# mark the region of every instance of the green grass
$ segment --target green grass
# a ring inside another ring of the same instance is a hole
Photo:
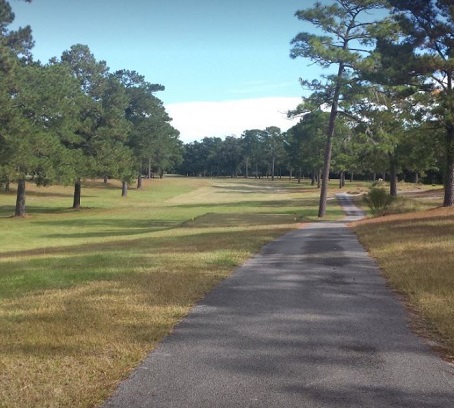
[[[301,221],[316,220],[319,190],[307,185],[285,180],[203,179],[172,177],[145,181],[144,190],[131,189],[127,198],[121,198],[119,184],[114,181],[106,185],[99,181],[86,182],[82,191],[82,210],[72,210],[72,188],[57,186],[42,188],[27,184],[27,217],[13,218],[15,193],[0,193],[0,340],[0,407],[91,407],[101,402],[128,373],[172,328],[204,294],[269,241],[298,226]],[[333,200],[328,207],[328,219],[337,219],[343,214]]]

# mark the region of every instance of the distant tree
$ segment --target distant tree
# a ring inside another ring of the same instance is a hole
[[[123,70],[119,70],[115,74],[125,88],[128,98],[128,103],[125,114],[127,119],[131,125],[131,131],[127,143],[133,152],[136,159],[136,168],[138,179],[138,185],[140,189],[142,171],[145,163],[148,162],[148,174],[150,175],[152,165],[156,168],[160,174],[170,165],[169,161],[172,156],[170,151],[174,147],[170,147],[174,138],[178,138],[178,132],[168,124],[171,120],[164,108],[162,101],[154,95],[156,92],[165,90],[162,85],[147,82],[144,77],[135,71]]]
[[[179,172],[191,176],[207,176],[207,153],[206,145],[201,141],[194,141],[190,143],[183,146],[183,160],[179,168]]]
[[[222,138],[218,137],[206,137],[201,140],[205,148],[206,160],[206,174],[210,176],[220,176],[222,172],[222,150],[223,142]]]
[[[195,176],[209,176],[213,177],[224,176],[236,177],[238,175],[243,159],[241,140],[233,136],[227,136],[224,140],[219,137],[206,137],[199,141],[195,141],[184,146],[183,151],[183,159],[182,163],[178,168],[179,172],[185,174]]]
[[[339,175],[339,188],[343,188],[345,184],[346,173],[356,168],[357,168],[356,159],[357,161],[354,137],[354,125],[357,123],[344,116],[341,116],[336,120],[335,133],[337,137],[333,139],[333,160],[332,167]]]
[[[401,142],[401,150],[406,154],[406,164],[405,169],[413,174],[413,182],[417,183],[431,171],[439,172],[445,163],[445,155],[444,142],[445,138],[444,129],[439,126],[434,127],[431,122],[424,121],[406,130],[404,137]]]
[[[303,167],[304,156],[303,151],[303,147],[304,139],[302,136],[302,118],[301,121],[289,129],[283,134],[284,138],[284,147],[287,153],[288,162],[288,166],[290,173],[290,177],[292,177],[294,171],[296,170],[296,175],[299,184],[301,182]]]
[[[221,151],[221,156],[223,172],[224,175],[228,175],[231,177],[237,177],[241,164],[243,160],[242,156],[241,145],[240,139],[233,136],[228,136],[224,139]]]
[[[284,152],[283,137],[280,128],[275,126],[271,126],[266,128],[261,134],[261,142],[263,146],[263,150],[265,157],[268,161],[269,172],[273,181],[275,179],[276,161],[283,158]]]
[[[244,130],[240,139],[240,143],[242,148],[242,156],[244,161],[245,177],[249,178],[250,173],[250,169],[255,169],[254,172],[256,178],[258,175],[258,169],[259,163],[261,159],[261,141],[263,137],[263,130],[255,129]]]
[[[329,118],[329,114],[320,110],[318,111],[314,111],[304,116],[300,124],[296,130],[299,138],[302,138],[302,151],[303,161],[302,166],[311,173],[311,184],[314,185],[317,181],[317,186],[320,187],[321,181],[321,170],[323,166],[324,149]]]
[[[153,128],[153,132],[150,135],[148,151],[149,163],[150,168],[154,169],[161,179],[165,172],[171,171],[181,163],[183,159],[182,155],[183,155],[182,143],[179,139],[179,131],[172,127],[168,121],[163,121]]]
[[[309,9],[297,11],[296,15],[301,21],[310,23],[319,31],[323,31],[324,35],[305,32],[299,33],[292,41],[291,58],[301,57],[309,59],[323,68],[337,66],[337,74],[325,76],[326,82],[302,80],[302,85],[314,91],[311,97],[311,101],[303,109],[311,110],[310,104],[316,109],[323,105],[329,105],[331,108],[326,137],[323,172],[318,216],[323,217],[326,212],[327,189],[329,176],[332,151],[332,140],[335,130],[335,123],[339,110],[339,103],[351,103],[354,98],[358,98],[362,91],[356,86],[356,74],[361,68],[361,64],[377,32],[386,28],[386,24],[371,20],[370,14],[387,6],[387,1],[361,0],[336,0],[333,4],[323,5],[319,2]]]

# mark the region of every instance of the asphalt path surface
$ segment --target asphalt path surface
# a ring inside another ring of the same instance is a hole
[[[403,306],[388,288],[375,263],[367,254],[344,222],[310,223],[270,243],[203,299],[163,342],[144,361],[105,404],[104,408],[163,407],[184,408],[250,407],[365,408],[370,407],[447,408],[454,407],[454,367],[432,352],[426,342],[412,333],[408,327],[408,318]],[[337,197],[346,211],[346,222],[362,216],[347,195]]]

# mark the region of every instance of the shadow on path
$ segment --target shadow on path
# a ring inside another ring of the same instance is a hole
[[[309,224],[280,238],[264,247],[261,253],[252,258],[200,302],[187,317],[132,374],[103,407],[186,407],[190,408],[237,407],[292,407],[343,408],[388,407],[429,408],[454,406],[454,368],[440,359],[417,337],[408,329],[405,311],[386,286],[375,263],[366,253],[352,232],[342,223],[325,222]],[[352,203],[348,195],[337,196],[347,214],[345,222],[364,216]]]

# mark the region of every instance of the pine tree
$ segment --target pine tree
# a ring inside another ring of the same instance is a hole
[[[305,32],[299,33],[292,41],[291,58],[304,57],[324,68],[336,67],[336,73],[324,77],[324,81],[318,80],[301,80],[302,86],[311,89],[313,93],[303,108],[311,111],[326,105],[330,106],[330,114],[327,132],[318,217],[325,217],[326,210],[327,192],[332,152],[332,141],[335,131],[335,121],[342,104],[351,103],[353,98],[357,98],[361,93],[356,84],[358,72],[361,68],[361,64],[371,47],[374,37],[380,30],[384,30],[390,24],[385,20],[381,21],[370,19],[377,11],[385,9],[387,5],[387,1],[361,0],[336,0],[333,4],[323,5],[319,1],[310,9],[297,11],[295,15],[301,21],[311,23],[317,31],[321,31],[324,35]]]

